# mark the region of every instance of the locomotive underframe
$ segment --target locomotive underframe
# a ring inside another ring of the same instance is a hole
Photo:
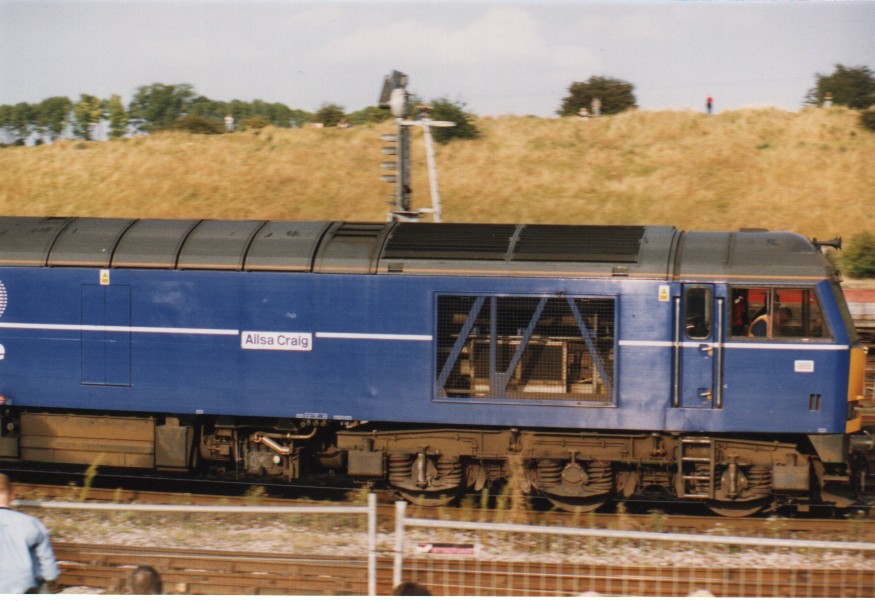
[[[497,479],[513,482],[525,492],[535,489],[563,508],[598,504],[610,497],[631,497],[658,490],[671,497],[742,504],[760,502],[765,506],[775,495],[806,503],[811,500],[812,482],[811,465],[819,459],[800,450],[797,442],[756,441],[680,434],[618,433],[518,430],[419,429],[387,432],[338,432],[338,448],[348,450],[388,458],[387,478],[392,487],[423,500],[439,495],[459,494],[464,488],[480,489]],[[463,465],[467,478],[464,487],[458,477]],[[350,476],[369,476],[355,473],[355,466],[350,464]]]
[[[445,504],[470,489],[479,490],[502,481],[525,493],[538,492],[563,509],[593,509],[609,499],[639,496],[702,500],[720,513],[747,512],[778,504],[806,504],[823,501],[846,507],[854,502],[853,487],[863,466],[832,440],[813,437],[756,440],[687,433],[624,433],[591,431],[459,428],[399,429],[393,424],[354,424],[301,420],[270,421],[162,416],[112,416],[5,410],[1,420],[0,459],[165,470],[210,469],[238,479],[256,478],[290,481],[317,476],[346,476],[361,483],[386,484],[414,503],[429,505]]]

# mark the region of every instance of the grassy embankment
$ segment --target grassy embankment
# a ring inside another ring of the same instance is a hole
[[[875,134],[860,127],[858,113],[839,107],[788,112],[775,109],[729,111],[711,116],[687,111],[635,112],[593,120],[510,117],[478,120],[483,137],[436,148],[445,221],[523,222],[601,224],[670,224],[685,229],[717,229],[751,227],[792,230],[822,239],[875,230]],[[380,133],[392,132],[393,124],[340,129],[261,130],[214,136],[171,133],[107,142],[64,141],[38,147],[0,149],[0,214],[318,220],[385,220],[391,185],[380,182]],[[414,206],[429,206],[430,201],[422,142],[419,132],[414,133]]]

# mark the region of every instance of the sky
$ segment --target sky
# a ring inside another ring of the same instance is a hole
[[[330,102],[350,112],[376,104],[384,76],[396,69],[409,75],[409,90],[424,100],[447,99],[478,115],[555,115],[571,84],[599,75],[632,83],[639,107],[645,110],[704,110],[706,96],[714,97],[714,111],[769,106],[798,111],[819,74],[831,74],[837,64],[875,68],[875,1],[747,2],[606,1],[344,0],[0,0],[0,104],[35,103],[52,96],[67,96],[76,101],[83,92],[103,99],[118,93],[127,104],[140,85],[190,83],[196,92],[215,100],[265,100],[312,112]]]

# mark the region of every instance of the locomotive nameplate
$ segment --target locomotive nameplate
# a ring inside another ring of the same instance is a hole
[[[271,332],[243,331],[241,334],[241,348],[245,350],[267,350],[290,351],[303,351],[308,352],[312,350],[312,333],[284,332]]]

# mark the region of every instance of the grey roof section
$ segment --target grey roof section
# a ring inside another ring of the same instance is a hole
[[[681,231],[669,226],[604,226],[324,222],[188,220],[144,220],[84,218],[0,217],[0,266],[58,266],[176,269],[201,269],[328,273],[540,277],[630,277],[665,280],[714,281],[822,280],[837,275],[822,253],[804,237],[789,232],[747,231],[731,232]]]
[[[176,268],[178,257],[183,244],[194,227],[199,224],[200,220],[161,220],[149,219],[137,221],[127,230],[116,248],[112,261],[112,267],[121,268],[155,268],[172,269]]]
[[[798,234],[787,232],[758,230],[758,231],[718,232],[693,231],[685,234],[679,247],[675,273],[676,278],[687,280],[724,280],[793,278],[802,279],[824,279],[832,276],[834,271],[824,256],[809,240]]]
[[[242,270],[246,253],[255,234],[265,225],[265,221],[232,221],[204,220],[188,236],[180,253],[177,265],[178,269]]]
[[[113,252],[119,240],[124,233],[135,221],[130,219],[78,218],[63,229],[55,241],[48,258],[47,266],[66,266],[109,267]]]
[[[0,265],[7,266],[43,266],[47,264],[50,251],[61,231],[72,222],[74,218],[12,217],[0,217]]]
[[[385,239],[394,224],[388,223],[367,223],[335,222],[327,231],[314,259],[312,271],[320,273],[340,273],[369,274],[376,273],[378,259]]]
[[[280,222],[269,222],[259,230],[252,242],[246,257],[244,269],[255,271],[278,271],[307,272],[311,270],[316,249],[327,229],[331,226],[331,222],[296,222],[282,221]]]

